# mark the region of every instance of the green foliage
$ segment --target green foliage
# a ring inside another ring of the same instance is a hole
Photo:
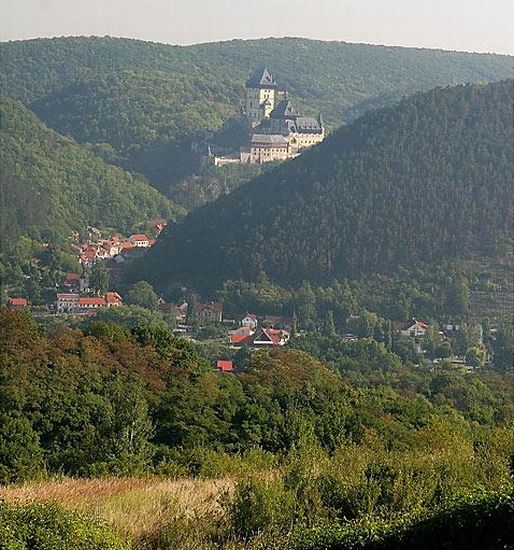
[[[66,511],[55,505],[49,505],[35,504],[23,506],[10,505],[0,502],[0,547],[5,550],[86,550],[129,550],[130,545],[123,542],[105,525],[93,519],[76,512]]]
[[[157,310],[157,302],[159,297],[156,293],[151,285],[145,281],[139,281],[131,287],[131,288],[127,293],[125,299],[127,303],[151,310]]]
[[[511,61],[509,57],[317,41],[294,38],[236,41],[182,47],[106,37],[102,38],[77,37],[13,42],[1,45],[2,66],[0,71],[1,87],[9,95],[29,105],[50,126],[88,145],[94,153],[109,162],[145,175],[153,184],[181,204],[191,207],[224,193],[227,186],[237,185],[238,176],[226,179],[223,174],[203,174],[190,148],[189,138],[200,132],[217,130],[227,118],[238,112],[244,93],[244,82],[253,68],[266,64],[288,90],[301,110],[309,114],[323,113],[329,128],[333,129],[371,109],[389,104],[404,95],[442,85],[469,82],[498,80],[511,76]],[[229,125],[215,136],[221,146],[233,145],[236,129]],[[244,181],[253,172],[240,167]]]
[[[300,529],[288,537],[266,539],[254,545],[254,549],[315,550],[403,550],[415,548],[421,550],[439,548],[450,550],[481,550],[485,548],[493,550],[513,549],[512,531],[514,527],[514,507],[512,493],[500,492],[479,492],[461,497],[445,504],[428,513],[407,515],[392,522],[380,521],[369,519],[340,526],[336,525],[325,526],[310,530]]]
[[[121,231],[127,232],[153,217],[174,218],[178,211],[170,202],[162,197],[141,178],[104,163],[69,138],[64,137],[49,129],[19,102],[2,95],[0,102],[2,124],[0,129],[2,170],[7,176],[1,180],[0,211],[1,229],[7,240],[23,234],[52,241],[58,238],[65,241],[73,230],[85,228],[89,224],[102,227],[116,227]]]
[[[138,278],[146,278],[164,288],[176,281],[203,290],[213,290],[230,277],[256,281],[264,271],[271,280],[289,286],[299,286],[302,281],[325,283],[334,279],[357,278],[365,274],[397,271],[399,265],[412,268],[420,261],[433,264],[470,256],[487,257],[505,252],[511,237],[511,166],[508,160],[512,138],[512,80],[485,86],[462,86],[434,91],[404,100],[397,106],[368,114],[329,137],[323,144],[213,203],[195,211],[162,238],[136,270]],[[466,307],[466,282],[462,278],[451,284],[449,300],[455,314],[463,314]],[[299,315],[309,327],[312,311],[312,289],[305,285],[299,294]]]
[[[110,277],[109,272],[103,264],[96,264],[92,269],[89,278],[89,285],[91,289],[99,294],[104,294],[108,291],[109,287],[109,283]]]

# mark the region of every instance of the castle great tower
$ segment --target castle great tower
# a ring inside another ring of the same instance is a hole
[[[269,71],[264,67],[256,70],[249,80],[246,83],[246,115],[249,119],[253,127],[261,123],[262,120],[268,118],[275,107],[277,90],[277,85]]]

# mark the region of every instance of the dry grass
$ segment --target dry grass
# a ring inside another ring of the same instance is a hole
[[[169,523],[172,518],[176,516],[198,518],[222,512],[219,497],[233,489],[234,483],[229,479],[215,480],[191,479],[178,480],[125,478],[90,479],[75,479],[64,478],[55,480],[0,487],[0,498],[8,502],[21,504],[33,502],[56,503],[68,508],[77,509],[105,520],[122,536],[134,540],[151,535]]]

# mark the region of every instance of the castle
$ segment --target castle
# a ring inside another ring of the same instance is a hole
[[[243,163],[254,164],[287,159],[299,155],[301,151],[323,141],[325,132],[321,114],[316,118],[301,115],[288,98],[286,91],[280,91],[271,73],[265,68],[258,68],[246,83],[246,99],[244,113],[251,128],[248,145],[242,147],[239,154],[231,157],[215,157],[214,161],[217,166],[232,163]]]

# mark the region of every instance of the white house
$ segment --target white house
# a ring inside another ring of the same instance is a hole
[[[428,325],[422,320],[418,320],[414,319],[410,322],[406,323],[402,323],[398,325],[399,332],[403,335],[409,337],[423,337],[427,335]]]

